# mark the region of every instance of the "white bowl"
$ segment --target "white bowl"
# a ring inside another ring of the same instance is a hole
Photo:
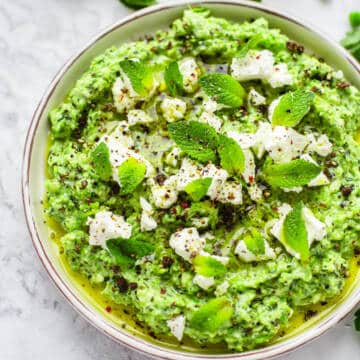
[[[56,246],[49,238],[48,228],[44,222],[41,200],[43,193],[45,174],[45,154],[47,146],[48,127],[47,116],[49,110],[59,104],[90,63],[93,58],[111,46],[134,40],[145,34],[170,25],[175,18],[179,17],[184,9],[190,4],[201,4],[209,8],[214,15],[236,21],[264,16],[272,26],[280,29],[290,37],[323,58],[334,67],[343,71],[348,80],[360,88],[360,65],[343,48],[322,34],[317,30],[301,21],[260,4],[243,1],[174,1],[145,9],[123,19],[104,31],[93,39],[70,60],[63,67],[52,81],[39,104],[30,123],[25,145],[22,175],[23,204],[30,233],[37,252],[44,266],[55,284],[75,309],[93,325],[116,341],[148,355],[163,359],[189,360],[194,359],[263,359],[279,355],[292,350],[319,336],[349,313],[360,300],[360,282],[358,277],[342,300],[316,323],[291,337],[257,350],[236,354],[216,354],[212,355],[201,353],[187,352],[174,346],[169,346],[144,339],[141,335],[128,332],[108,318],[81,288],[71,279],[59,259]]]

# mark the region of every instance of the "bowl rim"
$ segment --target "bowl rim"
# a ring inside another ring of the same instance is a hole
[[[105,320],[105,318],[92,308],[76,294],[57,271],[48,255],[39,235],[31,208],[31,200],[29,184],[30,167],[35,136],[45,109],[58,84],[69,69],[92,45],[113,31],[128,24],[137,19],[172,8],[182,7],[186,5],[233,5],[262,11],[266,14],[275,16],[299,26],[306,30],[316,34],[327,46],[335,48],[359,75],[360,73],[360,64],[345,49],[315,26],[286,12],[280,11],[266,5],[240,0],[191,0],[187,1],[175,0],[156,5],[134,12],[109,26],[93,37],[74,55],[65,63],[55,75],[45,91],[34,112],[27,130],[22,157],[21,182],[22,200],[26,222],[34,248],[48,275],[76,312],[84,318],[94,327],[118,343],[143,354],[160,359],[188,360],[193,359],[241,359],[245,360],[268,359],[290,352],[317,338],[348,315],[360,300],[360,291],[356,297],[352,294],[322,320],[300,333],[282,342],[276,343],[263,348],[240,353],[214,354],[200,354],[167,348],[153,343],[128,332],[122,330]]]

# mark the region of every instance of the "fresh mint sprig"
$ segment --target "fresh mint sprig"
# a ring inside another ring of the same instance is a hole
[[[110,154],[109,150],[107,146],[104,142],[100,142],[92,152],[90,156],[91,163],[96,173],[99,177],[101,179],[105,181],[109,180],[111,178],[112,174],[112,169],[110,159]]]
[[[118,176],[122,194],[131,194],[143,180],[145,176],[146,170],[146,165],[142,162],[134,158],[130,157],[130,158],[126,160],[119,166],[118,171]]]

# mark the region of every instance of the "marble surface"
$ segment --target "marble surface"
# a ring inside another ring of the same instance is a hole
[[[145,357],[129,351],[111,341],[79,317],[49,280],[34,251],[25,224],[20,196],[20,173],[22,149],[26,130],[35,107],[49,81],[64,61],[97,32],[130,12],[116,0],[0,0],[0,165],[0,263],[0,360],[50,359],[54,360],[117,359],[145,360]],[[359,4],[358,0],[304,0],[300,1],[278,0],[263,0],[277,8],[285,9],[317,25],[334,38],[339,40],[347,29],[347,13]],[[294,353],[281,358],[285,360],[315,359],[320,360],[360,359],[360,334],[353,330],[351,316],[324,336]]]

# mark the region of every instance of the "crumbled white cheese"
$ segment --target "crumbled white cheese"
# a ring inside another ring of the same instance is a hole
[[[129,125],[132,126],[138,124],[148,124],[155,121],[155,119],[150,116],[149,115],[149,114],[142,110],[138,109],[134,109],[129,111],[127,116]]]
[[[185,228],[171,235],[169,242],[171,248],[173,248],[176,254],[184,258],[185,260],[190,261],[194,257],[200,253],[203,248],[205,244],[205,240],[199,236],[198,230],[194,227]]]
[[[264,245],[265,249],[264,254],[258,255],[256,255],[253,253],[248,249],[244,240],[240,240],[236,246],[235,250],[235,254],[237,254],[240,259],[246,262],[261,261],[272,259],[276,257],[276,255],[274,251],[270,246],[266,240],[264,240]]]
[[[185,325],[186,319],[184,315],[179,315],[174,318],[169,320],[167,320],[167,324],[172,334],[180,341],[182,340],[185,327]]]
[[[151,205],[144,197],[140,197],[140,204],[143,210],[141,216],[140,225],[140,229],[142,232],[146,231],[150,231],[154,230],[157,226],[157,222],[156,221],[152,216],[154,212],[154,211]]]
[[[216,101],[209,99],[205,101],[204,101],[203,105],[204,111],[209,113],[213,113],[221,107],[221,104],[218,104]]]
[[[104,142],[107,146],[109,150],[110,156],[110,162],[112,167],[113,173],[113,179],[118,182],[118,167],[125,161],[130,158],[134,158],[142,162],[146,165],[146,172],[145,176],[148,177],[152,176],[154,173],[154,169],[150,162],[141,155],[133,150],[128,148],[133,146],[133,141],[129,134],[128,129],[128,124],[124,125],[124,122],[120,122],[116,129],[111,133],[103,136],[99,141],[99,143]]]
[[[291,74],[289,73],[287,64],[283,63],[274,66],[272,71],[267,79],[271,87],[276,88],[281,87],[286,85],[290,85],[294,82],[293,81]]]
[[[263,192],[259,186],[255,183],[249,185],[247,188],[248,193],[252,201],[258,202],[262,200],[263,198]]]
[[[332,145],[327,136],[327,135],[324,134],[320,135],[316,140],[314,135],[310,134],[309,136],[308,134],[308,140],[309,144],[307,150],[307,151],[311,152],[315,152],[319,155],[324,157],[330,154],[332,150]]]
[[[207,217],[202,217],[200,218],[192,218],[191,221],[193,226],[199,229],[207,227],[209,223],[209,218]]]
[[[269,155],[274,161],[276,163],[286,163],[299,156],[307,145],[307,140],[306,136],[300,134],[291,128],[286,127],[282,126],[275,126],[273,130],[264,141],[264,146]]]
[[[242,133],[235,131],[228,131],[226,135],[234,140],[239,144],[242,149],[247,149],[251,147],[255,146],[256,141],[255,136],[255,134],[247,133]]]
[[[183,191],[186,186],[193,181],[201,178],[201,168],[198,164],[191,160],[187,158],[184,158],[182,162],[181,167],[176,175],[177,179],[177,190],[179,191]]]
[[[265,151],[265,140],[269,137],[272,132],[272,127],[270,123],[266,122],[260,122],[258,128],[257,132],[254,135],[254,143],[252,146],[255,152],[255,154],[259,159],[264,155]]]
[[[265,79],[269,77],[273,69],[274,63],[274,58],[272,53],[268,50],[256,51],[250,50],[245,57],[239,58],[233,58],[231,66],[231,76],[240,81],[245,81],[257,79]]]
[[[176,98],[165,98],[162,102],[160,107],[164,117],[168,122],[174,122],[183,119],[186,112],[186,104],[183,100]]]
[[[123,216],[116,215],[109,211],[101,211],[96,213],[94,218],[89,217],[87,220],[87,224],[89,227],[89,244],[106,248],[106,241],[110,239],[119,238],[127,239],[130,238],[132,230],[132,225],[126,222]]]
[[[218,285],[214,293],[216,297],[219,297],[225,294],[229,288],[230,286],[229,282],[225,280],[225,281]]]
[[[118,112],[122,113],[125,111],[129,110],[134,107],[139,96],[135,91],[132,86],[129,78],[124,74],[116,79],[113,85],[112,90],[114,100],[114,104]]]
[[[208,189],[207,194],[212,200],[216,199],[227,178],[228,178],[228,174],[226,170],[219,168],[212,164],[207,164],[201,171],[201,177],[204,178],[209,177],[213,180],[212,181]]]
[[[300,193],[303,189],[303,187],[301,186],[295,186],[293,187],[287,188],[283,188],[281,189],[285,192],[291,192]]]
[[[251,150],[245,149],[247,150],[243,150],[244,155],[245,159],[245,166],[244,170],[242,174],[245,181],[246,182],[250,184],[254,183],[255,179],[255,169],[256,171],[254,155]]]
[[[154,201],[155,206],[158,208],[166,209],[173,205],[177,201],[178,193],[176,189],[177,185],[177,176],[171,176],[161,185],[155,184],[152,180],[150,183],[152,196]]]
[[[215,282],[214,277],[207,277],[197,274],[196,274],[193,279],[193,282],[200,287],[205,290],[206,290],[213,286]]]
[[[199,122],[205,123],[209,125],[215,129],[218,133],[221,129],[222,123],[220,118],[217,116],[215,114],[204,111],[200,116],[198,119]]]
[[[182,75],[183,79],[183,86],[185,91],[189,93],[193,92],[197,89],[198,81],[199,78],[201,74],[201,70],[194,59],[192,58],[184,58],[179,64],[179,69]]]
[[[258,92],[255,89],[251,88],[248,94],[248,101],[252,104],[256,106],[257,106],[261,105],[266,104],[266,98],[263,96]]]
[[[181,152],[180,148],[176,147],[174,147],[167,155],[165,159],[166,164],[171,165],[169,166],[176,167],[178,163],[178,162]]]
[[[319,221],[312,213],[307,207],[303,207],[302,212],[302,217],[305,223],[307,234],[307,239],[310,247],[314,241],[323,239],[326,235],[326,229],[325,224]],[[290,205],[284,203],[279,209],[280,217],[274,224],[269,232],[281,242],[281,235],[284,222],[287,215],[292,209]],[[291,248],[285,244],[284,245],[288,253],[299,259],[300,255]]]
[[[242,204],[242,186],[240,182],[232,181],[228,181],[223,184],[223,185],[220,190],[219,194],[217,195],[216,200],[223,203],[230,203],[234,205],[238,205]]]
[[[258,79],[265,80],[274,88],[292,84],[293,80],[291,75],[288,70],[287,64],[283,63],[277,64],[274,65],[274,58],[272,52],[265,50],[260,51],[250,50],[245,57],[239,58],[233,58],[231,66],[231,75],[236,79],[240,81],[244,81]]]

